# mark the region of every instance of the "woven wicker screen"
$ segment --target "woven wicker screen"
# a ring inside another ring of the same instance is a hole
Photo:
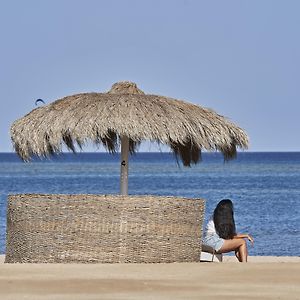
[[[83,195],[49,195],[25,194],[8,196],[7,220],[6,263],[147,263],[192,262],[199,261],[201,249],[202,225],[205,206],[205,201],[200,199],[191,199],[171,197],[141,196],[84,195]]]

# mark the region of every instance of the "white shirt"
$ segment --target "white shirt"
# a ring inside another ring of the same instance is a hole
[[[209,219],[211,220],[207,223],[206,230],[206,236],[216,235],[214,234],[216,234],[215,225],[213,219]]]

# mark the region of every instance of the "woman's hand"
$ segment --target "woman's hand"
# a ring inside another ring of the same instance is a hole
[[[254,245],[254,240],[252,236],[248,234],[247,237],[248,241],[250,241],[252,246]]]
[[[239,238],[248,239],[249,243],[250,241],[252,246],[254,245],[254,240],[252,236],[248,234],[236,234],[238,235],[234,236],[234,238]]]

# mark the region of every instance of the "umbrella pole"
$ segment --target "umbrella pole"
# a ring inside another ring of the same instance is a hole
[[[120,187],[120,194],[123,195],[128,195],[128,166],[129,146],[129,138],[126,136],[121,136],[121,168]]]

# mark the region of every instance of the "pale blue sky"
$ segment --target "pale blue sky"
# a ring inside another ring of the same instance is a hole
[[[147,93],[158,94],[182,99],[211,108],[228,117],[246,130],[251,139],[250,151],[300,151],[299,125],[300,103],[300,1],[284,0],[221,0],[217,1],[177,0],[41,0],[0,0],[0,86],[1,90],[0,131],[0,152],[13,151],[8,131],[12,122],[34,108],[34,99],[41,98],[48,102],[73,93],[96,91],[107,91],[113,83],[122,80],[134,81]]]

